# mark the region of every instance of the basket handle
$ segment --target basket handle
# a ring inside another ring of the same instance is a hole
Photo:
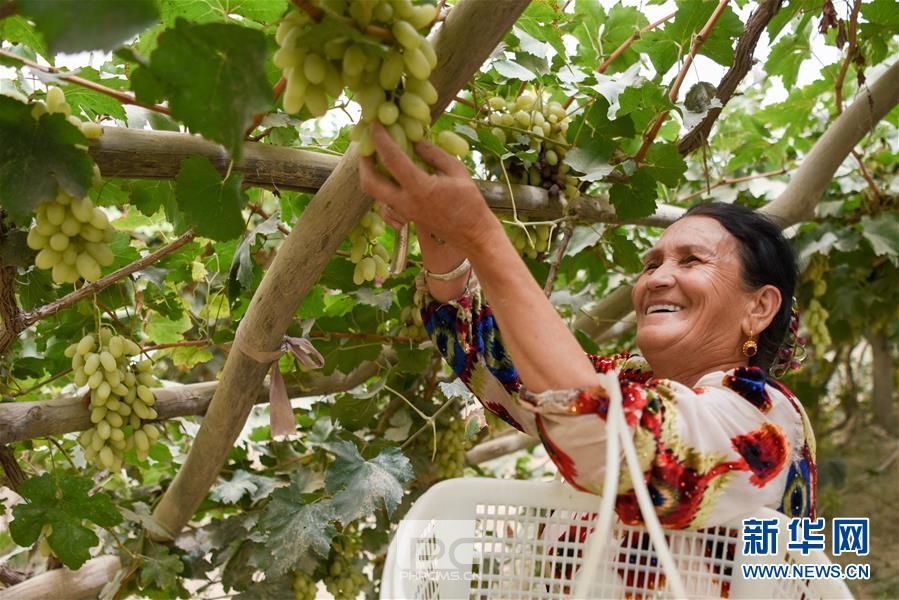
[[[589,597],[590,588],[596,578],[610,532],[611,519],[614,513],[614,501],[616,496],[619,470],[618,443],[620,441],[643,519],[657,555],[667,576],[667,585],[676,598],[688,598],[679,571],[665,539],[664,532],[656,513],[640,468],[634,442],[624,418],[622,399],[616,370],[603,375],[609,380],[604,387],[609,393],[609,408],[607,416],[607,443],[606,470],[597,528],[588,543],[585,560],[575,586],[575,598]]]

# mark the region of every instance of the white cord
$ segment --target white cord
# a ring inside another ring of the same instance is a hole
[[[666,541],[663,529],[660,523],[641,472],[635,446],[624,421],[623,415],[616,415],[621,421],[622,431],[622,443],[631,478],[646,528],[652,541],[656,555],[661,563],[667,576],[667,585],[672,592],[675,598],[684,598],[688,597],[677,567]]]
[[[622,400],[617,378],[617,372],[613,372],[614,382],[605,388],[609,391],[609,407],[606,420],[607,438],[606,470],[597,526],[588,543],[584,561],[577,579],[574,598],[587,598],[602,561],[604,551],[610,538],[611,520],[614,513],[614,502],[617,495],[618,472],[620,467],[618,443],[622,446],[632,482],[645,525],[653,544],[655,552],[667,576],[667,585],[676,598],[688,598],[676,564],[665,540],[665,536],[643,478],[632,436],[624,418]]]
[[[612,386],[604,386],[609,392],[609,404],[606,422],[607,441],[606,446],[606,468],[596,528],[589,536],[582,566],[576,579],[575,598],[589,598],[591,588],[596,579],[596,573],[603,560],[607,542],[610,537],[618,484],[620,463],[619,446],[618,419],[611,418],[622,410],[621,395],[616,376]]]

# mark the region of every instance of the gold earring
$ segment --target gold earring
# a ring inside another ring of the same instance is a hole
[[[756,355],[758,350],[758,345],[753,334],[751,328],[749,338],[743,343],[742,348],[742,353],[747,357],[752,357]]]

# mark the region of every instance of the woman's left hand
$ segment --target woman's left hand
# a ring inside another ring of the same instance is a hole
[[[379,174],[372,159],[367,157],[360,162],[361,188],[376,200],[382,216],[387,223],[396,228],[412,222],[459,249],[474,249],[497,226],[497,222],[465,167],[461,162],[430,143],[418,142],[415,147],[418,155],[436,171],[431,175],[416,166],[378,123],[372,126],[372,138],[382,164],[393,178],[394,182]]]

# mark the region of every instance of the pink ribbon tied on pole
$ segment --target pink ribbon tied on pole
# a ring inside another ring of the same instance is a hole
[[[308,339],[299,337],[283,336],[280,348],[275,351],[259,351],[248,348],[243,339],[240,326],[234,342],[240,352],[257,362],[263,364],[271,363],[269,392],[270,414],[270,425],[272,437],[283,436],[288,436],[296,433],[296,423],[290,403],[285,383],[278,364],[280,357],[287,352],[291,352],[298,362],[306,368],[311,369],[318,369],[324,366],[324,359]]]

